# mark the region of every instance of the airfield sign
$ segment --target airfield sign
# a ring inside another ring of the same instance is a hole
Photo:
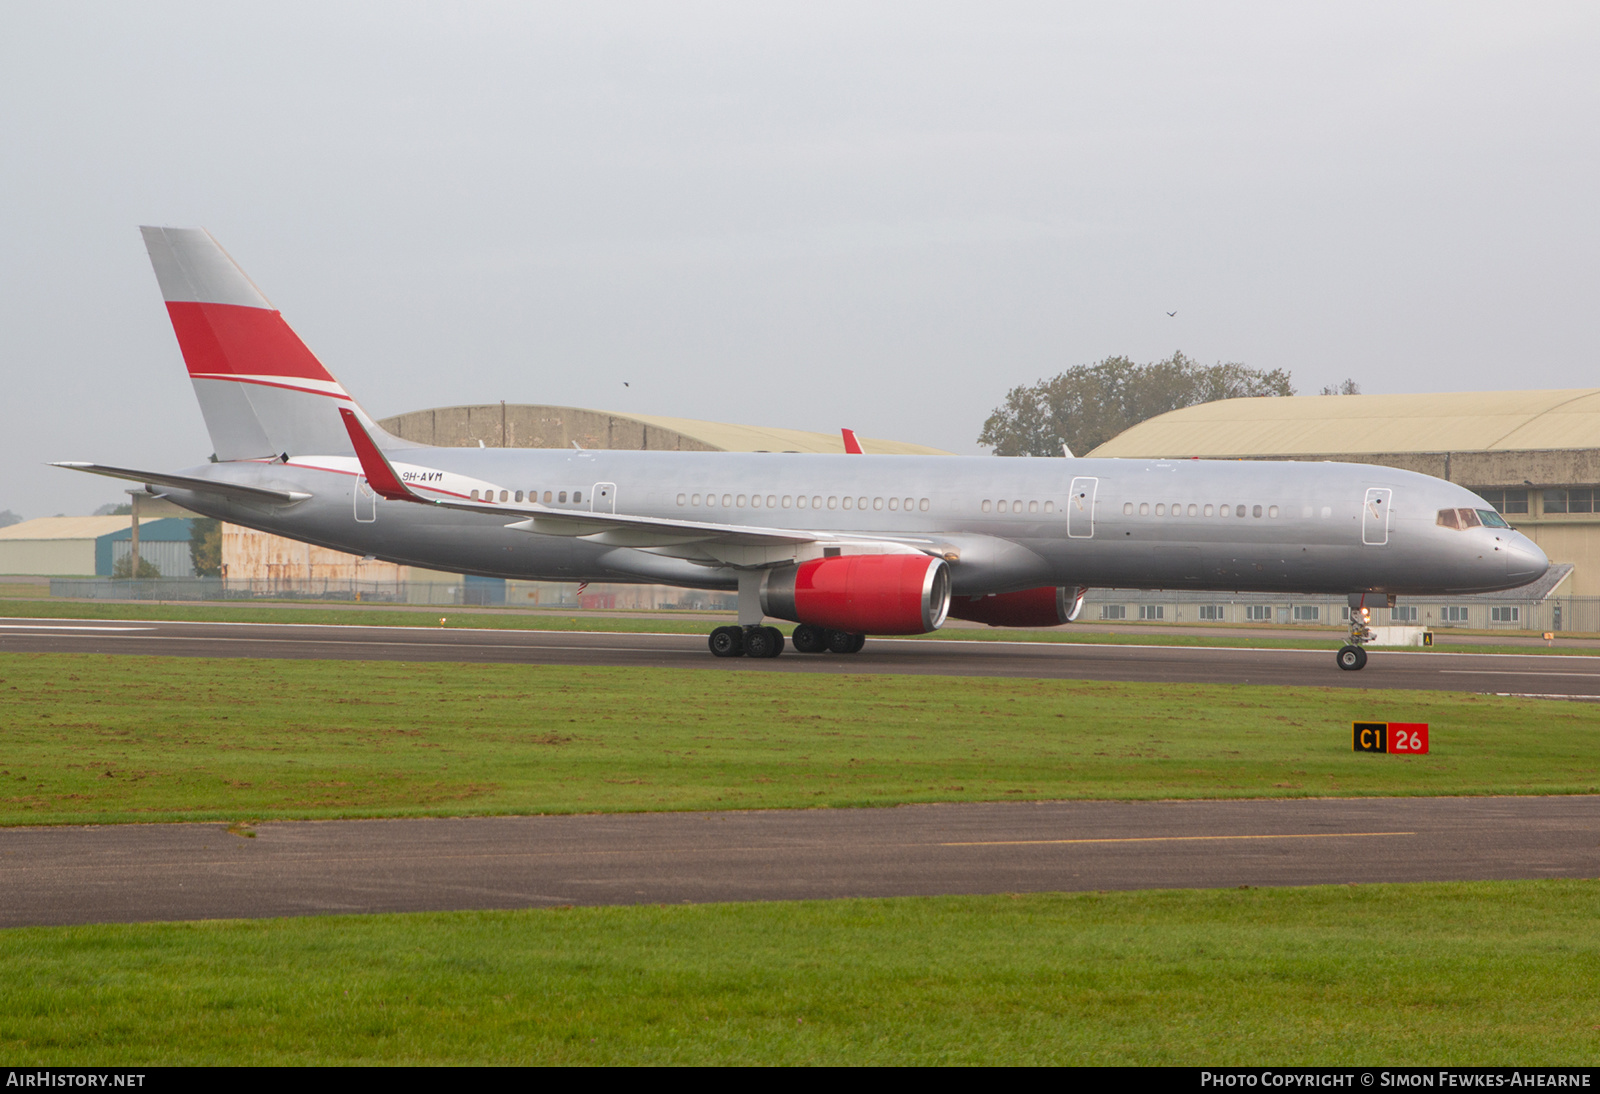
[[[1361,752],[1395,754],[1425,754],[1429,752],[1428,723],[1382,722],[1359,722],[1352,722],[1352,751]]]

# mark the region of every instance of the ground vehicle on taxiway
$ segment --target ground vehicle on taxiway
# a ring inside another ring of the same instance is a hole
[[[203,229],[146,228],[143,236],[213,444],[217,461],[171,474],[79,461],[58,466],[131,480],[200,514],[334,549],[437,570],[524,579],[655,583],[738,591],[738,625],[714,629],[708,643],[716,656],[778,656],[785,638],[765,617],[795,621],[792,643],[797,652],[857,653],[869,634],[917,634],[938,629],[948,616],[1002,626],[1049,627],[1076,620],[1088,586],[1348,594],[1354,607],[1399,596],[1482,592],[1521,586],[1546,573],[1546,555],[1470,490],[1421,474],[1368,465],[1323,463],[445,448],[405,441],[382,430],[302,342],[222,247]],[[1353,611],[1350,640],[1336,655],[1344,670],[1365,665],[1365,612]]]

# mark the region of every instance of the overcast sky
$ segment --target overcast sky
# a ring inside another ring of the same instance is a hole
[[[687,4],[134,4],[7,4],[0,20],[0,449],[5,468],[0,507],[31,516],[80,513],[121,497],[119,484],[39,466],[46,459],[85,459],[161,470],[194,465],[212,451],[136,229],[140,223],[208,227],[371,414],[503,399],[885,436],[973,453],[983,420],[1010,387],[1118,353],[1144,362],[1172,353],[1290,370],[1302,393],[1353,376],[1367,393],[1596,386],[1600,7],[1593,4]]]

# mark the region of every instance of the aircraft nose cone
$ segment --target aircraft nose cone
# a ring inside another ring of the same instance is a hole
[[[1543,575],[1549,568],[1549,561],[1546,555],[1536,544],[1519,534],[1507,544],[1503,552],[1506,558],[1507,576],[1532,581]]]

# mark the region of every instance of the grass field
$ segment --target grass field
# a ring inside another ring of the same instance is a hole
[[[940,898],[431,914],[9,930],[1,933],[0,1053],[11,1065],[593,1063],[930,1064],[1589,1064],[1600,1062],[1600,881],[1544,881],[1454,884]]]
[[[452,628],[650,633],[705,634],[716,624],[705,619],[683,619],[671,611],[634,617],[576,612],[568,614],[474,607],[376,608],[306,606],[304,602],[258,603],[245,606],[200,605],[173,603],[108,603],[0,598],[0,617],[55,619],[127,620],[365,626],[438,627],[442,618]],[[1092,622],[1062,628],[1038,630],[978,627],[947,627],[919,639],[947,641],[1006,641],[1249,648],[1336,649],[1344,639],[1323,629],[1304,634],[1262,625],[1262,633],[1200,634],[1165,625],[1140,633],[1100,630]],[[1496,643],[1494,634],[1483,634],[1479,642],[1433,647],[1432,651],[1600,656],[1594,648]],[[784,622],[779,628],[787,635],[794,627]],[[723,613],[726,623],[734,621],[734,613]]]
[[[1580,704],[1451,693],[935,677],[736,674],[659,669],[0,654],[0,824],[21,824],[885,805],[923,801],[1549,793],[1596,792],[1600,782],[1594,707]],[[1432,724],[1432,754],[1418,758],[1351,753],[1348,723],[1355,719],[1423,721]]]

